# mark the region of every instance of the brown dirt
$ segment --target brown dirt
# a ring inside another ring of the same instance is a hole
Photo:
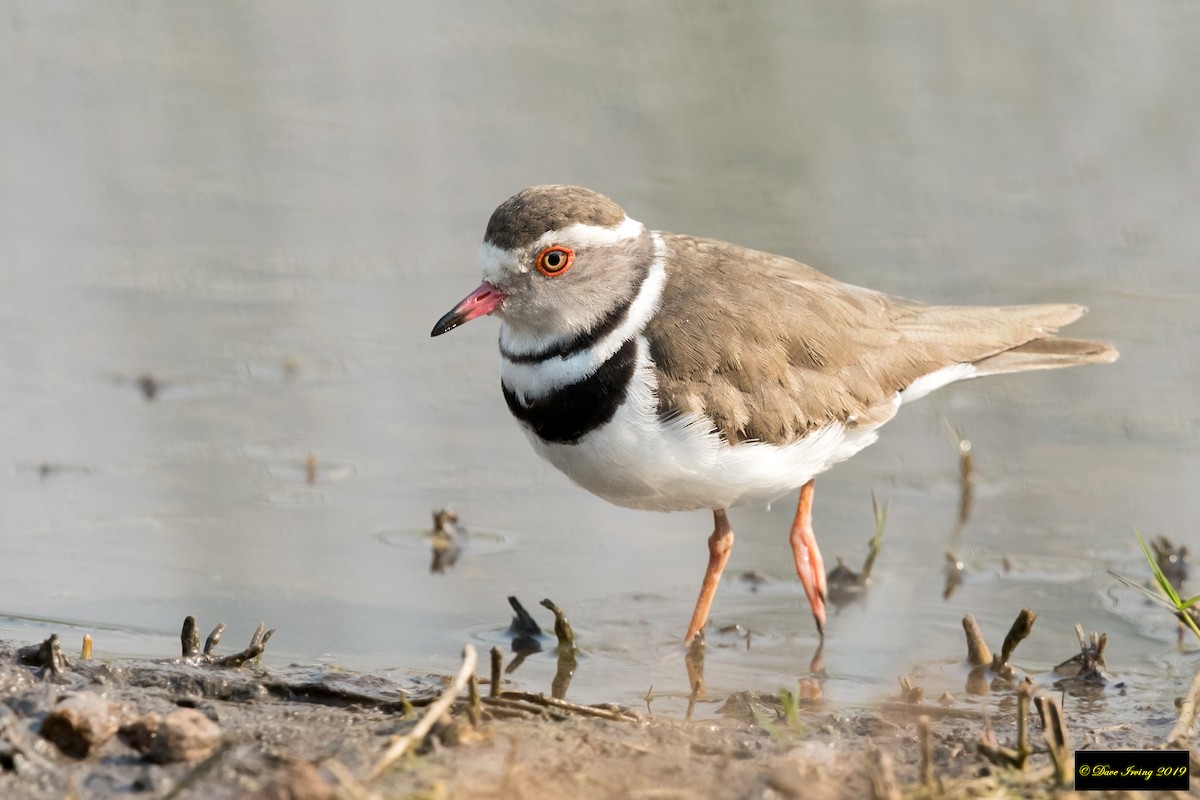
[[[802,708],[795,724],[785,721],[779,698],[748,693],[731,695],[716,719],[690,722],[628,711],[629,722],[601,719],[531,702],[530,695],[509,701],[504,709],[484,704],[480,725],[471,725],[465,698],[417,749],[401,758],[374,780],[365,779],[392,739],[412,729],[445,683],[436,678],[400,685],[388,679],[315,669],[266,670],[252,662],[238,669],[194,659],[121,663],[76,662],[56,670],[24,664],[15,649],[0,644],[0,797],[18,800],[49,797],[318,798],[330,797],[469,798],[771,798],[1051,796],[1054,792],[1053,774],[1037,715],[1031,714],[1032,755],[1024,770],[998,767],[978,753],[977,744],[986,722],[973,709],[927,705],[913,709],[896,702],[877,709]],[[220,727],[221,744],[214,754],[196,763],[153,763],[115,735],[81,758],[66,755],[41,735],[41,726],[61,696],[80,692],[94,693],[104,699],[123,723],[151,712],[166,714],[181,707],[197,709]],[[1112,748],[1161,747],[1174,719],[1142,727],[1119,725],[1094,745]],[[1016,738],[1014,703],[990,722],[998,743],[1012,746]],[[922,750],[917,719],[927,713],[933,786],[921,786]]]

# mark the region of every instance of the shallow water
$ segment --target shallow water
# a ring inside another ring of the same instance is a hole
[[[817,481],[816,522],[826,556],[860,564],[871,532],[870,491],[889,501],[888,529],[869,598],[830,619],[825,697],[850,704],[884,697],[914,666],[954,663],[963,652],[960,618],[972,612],[996,646],[1020,607],[1041,615],[1017,662],[1039,677],[1072,653],[1073,624],[1107,632],[1113,676],[1153,689],[1167,708],[1195,663],[1175,652],[1175,624],[1105,572],[1147,575],[1132,528],[1193,544],[1199,432],[1200,105],[1195,100],[1200,12],[1192,2],[978,6],[929,2],[690,9],[627,2],[567,11],[552,3],[302,7],[282,3],[49,10],[31,1],[0,10],[0,278],[0,487],[0,638],[95,635],[98,655],[171,655],[184,614],[227,623],[233,651],[261,619],[277,629],[267,662],[326,661],[364,670],[451,670],[463,643],[506,644],[507,595],[516,594],[549,627],[542,596],[566,608],[584,647],[571,696],[634,703],[653,685],[659,710],[680,707],[687,687],[679,644],[705,563],[708,513],[662,515],[617,509],[575,487],[532,453],[499,396],[493,319],[430,340],[432,322],[478,282],[475,250],[491,208],[525,184],[576,182],[607,192],[651,227],[713,236],[797,257],[843,279],[934,303],[1080,301],[1093,309],[1070,333],[1114,340],[1123,356],[1115,365],[954,385],[903,411],[871,449]],[[706,663],[710,694],[791,685],[807,668],[817,641],[785,545],[791,498],[732,513],[738,539],[713,620],[753,630],[750,643],[715,635]],[[476,533],[452,571],[432,576],[423,535],[431,509],[449,504]],[[979,480],[971,521],[953,542],[959,469],[944,421],[963,427],[973,444]],[[515,673],[525,688],[548,689],[554,658],[541,653]],[[968,566],[964,586],[941,600],[943,554],[951,548]],[[934,665],[925,677],[934,696],[960,679]],[[753,569],[770,579],[756,591],[735,578]]]

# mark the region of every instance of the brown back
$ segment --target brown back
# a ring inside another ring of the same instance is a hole
[[[854,425],[886,421],[894,412],[893,396],[920,377],[955,363],[974,363],[1038,340],[1041,344],[1011,358],[980,365],[981,374],[1112,360],[1117,354],[1104,343],[1071,341],[1066,353],[1060,353],[1049,336],[1087,311],[1083,306],[1065,304],[998,307],[928,306],[839,282],[793,260],[713,240],[662,233],[671,254],[661,309],[646,329],[659,374],[659,412],[666,415],[690,412],[708,416],[730,442],[751,439],[782,445],[836,420]]]

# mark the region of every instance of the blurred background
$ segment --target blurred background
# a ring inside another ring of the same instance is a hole
[[[1149,575],[1132,529],[1189,542],[1195,535],[1200,383],[1200,6],[1188,0],[1133,3],[740,3],[542,2],[85,4],[7,1],[0,11],[0,638],[31,642],[58,631],[71,649],[90,631],[99,657],[174,655],[183,615],[229,624],[228,649],[240,648],[259,620],[279,629],[265,659],[407,673],[453,668],[463,642],[506,645],[509,593],[531,608],[544,596],[566,609],[585,647],[572,693],[585,702],[687,691],[679,645],[706,561],[707,512],[665,515],[617,509],[588,494],[536,458],[502,403],[491,318],[430,340],[431,324],[479,282],[476,250],[491,209],[527,184],[579,183],[609,194],[649,227],[716,237],[795,257],[847,281],[934,303],[1082,302],[1092,310],[1069,334],[1113,340],[1123,354],[1115,365],[956,384],[903,411],[876,445],[817,481],[816,525],[826,557],[860,565],[873,527],[869,492],[890,503],[887,531],[868,599],[832,617],[825,652],[831,701],[862,702],[885,695],[914,666],[962,659],[961,616],[971,611],[996,643],[1022,606],[1041,614],[1018,663],[1036,676],[1072,653],[1074,623],[1110,633],[1109,670],[1126,679],[1191,675],[1191,661],[1175,652],[1175,622],[1106,574]],[[712,619],[754,635],[714,634],[708,656],[709,692],[778,688],[806,672],[816,638],[786,545],[792,498],[771,509],[735,509],[738,540]],[[429,512],[449,504],[472,533],[457,564],[443,575],[429,572]],[[978,476],[971,519],[955,537],[960,467],[947,420],[971,439]],[[526,688],[545,691],[554,657],[542,653],[513,676]],[[942,600],[945,552],[965,564],[963,587]]]

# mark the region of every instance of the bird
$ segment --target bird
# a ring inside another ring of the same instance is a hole
[[[822,640],[826,622],[826,573],[812,524],[814,477],[869,446],[902,406],[950,383],[974,377],[1115,361],[1119,352],[1107,342],[1057,337],[1057,330],[1084,315],[1086,307],[1064,303],[1003,306],[931,306],[840,281],[794,259],[709,238],[653,230],[628,215],[618,203],[599,192],[573,185],[539,185],[526,188],[498,205],[487,224],[479,255],[484,281],[437,321],[430,334],[437,337],[475,318],[499,316],[500,383],[505,402],[537,453],[582,488],[621,507],[660,511],[711,509],[715,523],[708,539],[708,563],[684,641],[689,645],[705,625],[735,538],[726,510],[735,505],[770,502],[791,491],[800,490],[789,539],[796,571]]]

